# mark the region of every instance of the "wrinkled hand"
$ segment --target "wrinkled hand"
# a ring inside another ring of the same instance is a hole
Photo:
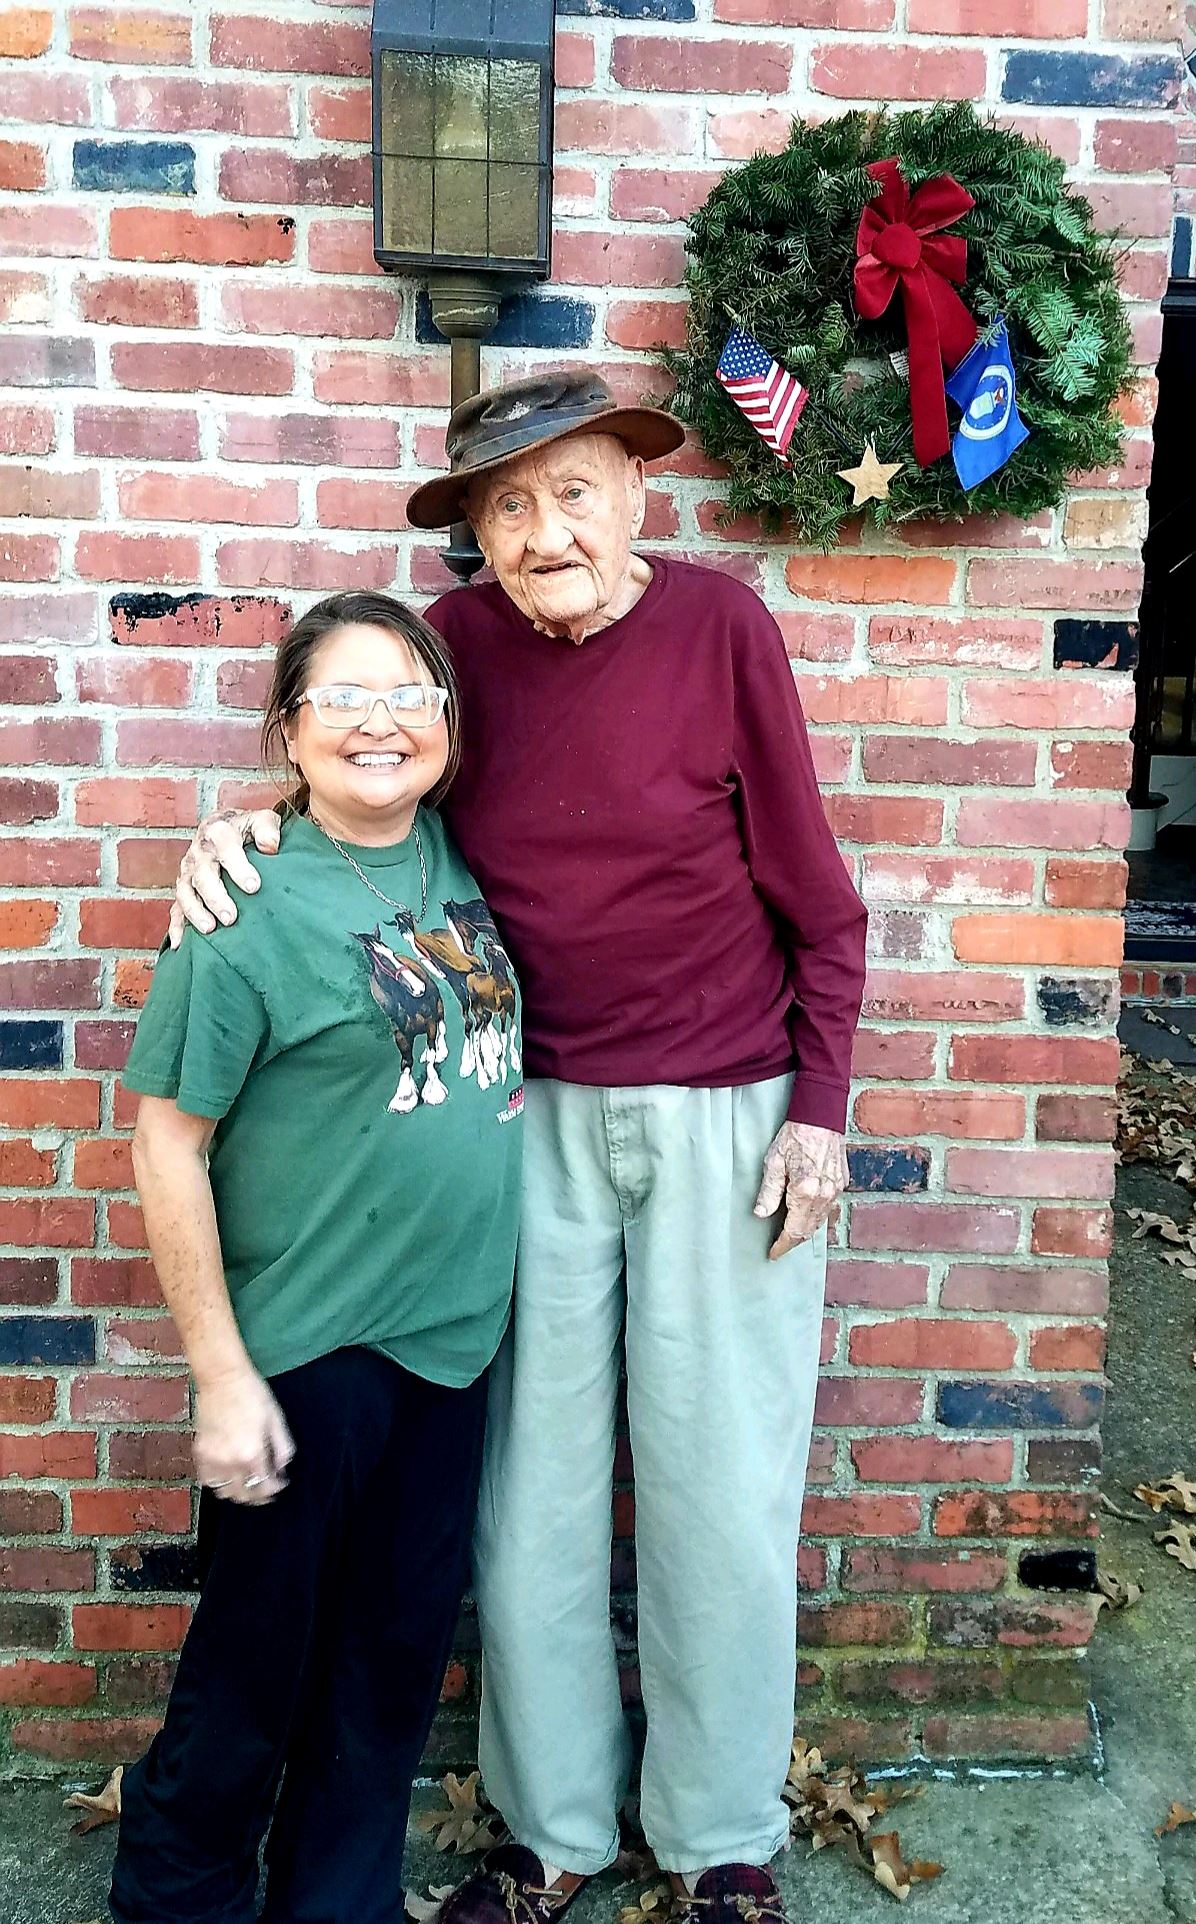
[[[181,863],[169,924],[170,947],[178,948],[187,922],[203,934],[211,934],[218,922],[227,926],[236,920],[237,909],[224,884],[223,875],[244,891],[251,894],[260,888],[260,878],[245,855],[244,846],[251,838],[260,854],[274,854],[279,846],[281,822],[272,810],[245,811],[223,810],[202,820]]]
[[[786,1121],[765,1155],[762,1181],[753,1212],[758,1217],[772,1216],[784,1205],[785,1217],[782,1229],[768,1252],[774,1261],[813,1235],[827,1220],[837,1200],[846,1187],[848,1175],[844,1136],[814,1125]]]
[[[223,1378],[200,1389],[197,1394],[194,1460],[198,1481],[225,1500],[248,1505],[264,1505],[286,1487],[285,1469],[296,1452],[283,1412],[266,1382],[251,1368],[232,1378]]]

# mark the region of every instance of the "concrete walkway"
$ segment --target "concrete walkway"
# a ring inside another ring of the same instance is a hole
[[[1196,1924],[1196,1826],[1159,1840],[1152,1834],[1173,1799],[1196,1808],[1196,1575],[1184,1572],[1152,1544],[1150,1528],[1107,1520],[1101,1563],[1116,1574],[1142,1582],[1145,1594],[1133,1609],[1102,1619],[1093,1647],[1093,1675],[1105,1756],[1101,1777],[941,1780],[894,1814],[907,1855],[938,1859],[948,1867],[938,1883],[915,1889],[906,1914],[941,1924],[1126,1924]],[[1159,1259],[1154,1243],[1129,1241],[1130,1226],[1119,1212],[1110,1355],[1111,1387],[1104,1487],[1119,1508],[1135,1509],[1129,1491],[1139,1479],[1196,1469],[1196,1372],[1191,1367],[1196,1311],[1191,1285]],[[6,1924],[85,1924],[103,1918],[113,1831],[74,1838],[61,1805],[63,1786],[41,1783],[0,1789],[0,1916]],[[781,1872],[794,1924],[861,1924],[894,1916],[894,1901],[834,1851],[812,1856],[800,1845],[785,1858]],[[1146,1168],[1123,1172],[1119,1201],[1187,1216],[1186,1194]],[[573,1910],[579,1924],[610,1924],[635,1893],[610,1875],[585,1893]],[[408,1876],[414,1891],[457,1879],[461,1860],[438,1856],[419,1838],[413,1840]]]

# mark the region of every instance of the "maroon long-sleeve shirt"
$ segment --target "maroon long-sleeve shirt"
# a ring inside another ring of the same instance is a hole
[[[796,1069],[790,1118],[839,1130],[845,1125],[852,1038],[862,997],[866,913],[845,869],[821,806],[802,712],[778,627],[753,591],[709,569],[654,558],[652,580],[631,612],[578,645],[539,632],[495,583],[449,593],[427,615],[449,643],[462,685],[465,763],[443,807],[523,980],[525,1068],[532,1075],[602,1086],[662,1083],[712,1087],[751,1083]]]

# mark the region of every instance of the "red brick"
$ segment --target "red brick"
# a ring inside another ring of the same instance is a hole
[[[0,208],[0,257],[95,257],[99,251],[97,216],[92,210],[73,205],[53,204],[39,198],[36,203]]]
[[[80,839],[54,839],[43,837],[9,837],[0,841],[0,887],[68,887],[85,886],[99,881],[99,842]]]
[[[935,1501],[933,1526],[936,1536],[992,1537],[997,1536],[1089,1536],[1096,1533],[1093,1496],[1056,1492],[1010,1491],[1006,1492],[970,1491],[942,1495]]]
[[[184,1420],[188,1409],[188,1384],[184,1376],[150,1377],[92,1372],[76,1377],[70,1388],[70,1406],[72,1419],[86,1421],[168,1423]]]
[[[1175,163],[1177,143],[1177,124],[1173,117],[1134,116],[1125,118],[1097,118],[1094,131],[1094,155],[1097,166],[1106,172],[1135,174],[1153,172],[1170,173]]]
[[[107,1322],[104,1339],[105,1355],[111,1362],[122,1365],[134,1365],[159,1361],[183,1362],[185,1358],[177,1327],[169,1316],[156,1317],[110,1318]]]
[[[847,723],[864,727],[879,723],[931,727],[945,724],[947,717],[947,682],[939,677],[896,677],[880,675],[827,676],[802,674],[797,677],[798,691],[808,720],[814,724]]]
[[[1112,1246],[1113,1218],[1111,1209],[1072,1209],[1043,1207],[1034,1211],[1031,1236],[1031,1251],[1036,1254],[1098,1258],[1107,1256]]]
[[[91,960],[83,959],[72,961],[56,961],[38,960],[0,964],[0,1007],[41,1009],[59,1008],[72,1010],[99,1006],[98,964]]]
[[[1038,1098],[1035,1123],[1038,1140],[1046,1142],[1090,1142],[1105,1143],[1113,1140],[1116,1129],[1116,1104],[1113,1096],[1042,1095]]]
[[[840,553],[827,556],[804,554],[792,556],[786,564],[786,581],[791,592],[799,597],[816,601],[874,604],[905,603],[928,605],[945,603],[952,598],[957,573],[955,561],[946,557],[915,555],[873,555]]]
[[[1050,782],[1054,790],[1083,789],[1126,790],[1130,780],[1132,764],[1132,747],[1127,739],[1114,742],[1096,741],[1055,741],[1051,749]]]
[[[158,615],[139,615],[133,620],[125,611],[113,610],[112,638],[116,643],[152,647],[209,647],[217,644],[227,649],[274,648],[289,626],[292,618],[289,606],[275,597],[222,596],[203,594],[181,598],[177,606]]]
[[[138,1487],[130,1490],[110,1488],[73,1491],[71,1500],[72,1528],[77,1536],[126,1536],[148,1532],[185,1533],[191,1528],[191,1494],[189,1489],[162,1489]]]
[[[940,665],[1034,669],[1044,665],[1044,631],[1042,621],[914,616],[903,618],[875,617],[869,623],[869,653],[876,662],[902,667]]]
[[[987,63],[983,52],[964,48],[919,46],[861,41],[820,44],[811,50],[809,85],[813,91],[844,99],[931,102],[942,99],[980,99],[987,89]]]
[[[442,358],[432,353],[404,356],[396,353],[351,349],[317,350],[314,359],[314,395],[321,402],[429,408],[447,407],[449,399],[449,370]]]
[[[182,1604],[163,1604],[96,1603],[74,1605],[72,1612],[73,1642],[77,1650],[173,1650],[181,1644],[190,1620],[190,1607]]]
[[[952,1192],[1033,1199],[1103,1200],[1112,1194],[1114,1167],[1113,1149],[1049,1150],[1038,1147],[1031,1149],[949,1149],[946,1160],[946,1185]]]
[[[142,1754],[159,1726],[160,1718],[84,1717],[70,1720],[22,1719],[13,1724],[10,1737],[14,1749],[58,1763],[87,1761],[95,1765],[113,1765]]]
[[[1051,906],[1066,908],[1116,908],[1124,905],[1128,870],[1124,860],[1079,861],[1051,858],[1046,863],[1045,900]]]
[[[962,720],[970,727],[1008,727],[1039,730],[1084,729],[1118,730],[1129,727],[1134,716],[1132,678],[1058,675],[1052,681],[989,677],[968,682],[962,694]]]
[[[689,109],[660,107],[600,98],[557,102],[555,117],[555,141],[558,151],[576,149],[595,155],[618,155],[639,157],[657,153],[687,155],[694,146],[694,121]]]
[[[62,73],[32,73],[8,72],[0,76],[0,121],[67,126],[89,126],[92,120],[91,90],[85,77]],[[17,10],[10,10],[6,17],[19,18]]]
[[[77,1707],[91,1701],[96,1693],[96,1674],[94,1666],[67,1662],[51,1662],[32,1659],[21,1659],[0,1666],[0,1704],[11,1706],[35,1705],[60,1708]]]
[[[126,65],[163,66],[186,66],[191,58],[191,20],[189,12],[161,12],[155,9],[108,7],[72,8],[69,17],[71,55],[76,59],[113,62]]]
[[[293,357],[289,349],[186,341],[154,342],[115,342],[111,349],[113,377],[121,387],[148,391],[194,393],[199,392],[264,395],[289,394],[293,380]]]
[[[57,1247],[89,1247],[95,1234],[95,1203],[81,1199],[40,1197],[0,1203],[0,1243]]]
[[[133,521],[176,521],[207,525],[211,524],[297,526],[299,515],[297,483],[276,478],[256,483],[236,483],[214,475],[198,476],[144,471],[121,476],[118,494],[120,514]]]
[[[115,965],[112,999],[116,1007],[139,1008],[144,1005],[152,979],[152,971],[148,962],[143,958],[121,958]],[[129,1095],[127,1110],[124,1105],[125,1092],[118,1090],[114,1098],[114,1122],[120,1127],[132,1127],[135,1121],[137,1104],[135,1098]],[[121,1239],[110,1224],[112,1240],[119,1243]],[[143,1240],[139,1239],[136,1246],[143,1246]]]
[[[216,551],[217,577],[223,585],[242,587],[277,587],[335,592],[353,588],[385,590],[393,585],[397,554],[395,548],[379,546],[358,549],[351,553],[334,551],[318,541],[246,540],[223,541]]]
[[[18,404],[0,408],[0,454],[44,454],[50,452],[56,444],[56,431],[54,417],[50,410],[36,405]]]
[[[13,1076],[0,1079],[0,1098],[5,1126],[18,1129],[48,1127],[71,1128],[96,1128],[99,1120],[100,1085],[98,1080],[58,1076],[52,1080],[44,1075],[33,1078]]]
[[[92,406],[76,408],[74,423],[74,444],[76,454],[123,458],[190,461],[199,459],[198,415],[193,411],[142,407]]]
[[[0,191],[36,191],[46,186],[46,150],[33,141],[0,141]]]
[[[612,45],[611,73],[618,86],[637,91],[695,92],[705,94],[754,93],[785,93],[789,88],[793,57],[790,48],[781,42],[733,37],[715,41],[659,35],[617,35]]]
[[[94,1556],[89,1550],[41,1547],[30,1549],[0,1547],[0,1589],[29,1592],[84,1591],[94,1589]]]
[[[14,1137],[0,1140],[0,1186],[10,1188],[47,1187],[56,1180],[57,1166],[53,1149],[37,1149],[31,1139]]]
[[[664,234],[618,234],[595,229],[564,229],[555,234],[553,252],[554,278],[558,283],[600,287],[676,287],[682,283],[685,263],[682,239]]]
[[[56,1383],[53,1377],[21,1376],[0,1376],[0,1422],[13,1425],[32,1424],[44,1424],[53,1421],[56,1401]]]
[[[312,220],[308,230],[308,266],[312,272],[381,277],[382,271],[373,255],[373,225],[368,216],[350,216]]]
[[[0,580],[15,582],[50,581],[57,579],[59,574],[60,549],[58,540],[52,535],[34,534],[0,533]]]
[[[109,1239],[115,1247],[142,1251],[147,1247],[142,1213],[138,1205],[112,1200],[107,1207]]]
[[[824,1372],[819,1379],[816,1399],[815,1422],[821,1428],[865,1428],[914,1424],[921,1420],[924,1386],[922,1380],[906,1377],[897,1378],[837,1377]]]
[[[943,1308],[1021,1313],[1100,1315],[1108,1303],[1108,1283],[1101,1271],[1048,1266],[994,1266],[959,1262],[950,1266],[940,1289],[940,1302]]]
[[[1001,1021],[1021,1015],[1024,1009],[1024,985],[1017,977],[984,975],[974,971],[934,972],[905,969],[871,969],[868,975],[863,1004],[868,1015],[883,1020]]]
[[[976,914],[955,917],[952,926],[953,949],[958,959],[969,962],[1005,963],[1083,967],[1117,966],[1121,959],[1125,932],[1120,918],[1063,916],[1059,915]]]
[[[806,1496],[802,1512],[802,1535],[839,1537],[900,1536],[916,1533],[920,1525],[921,1505],[918,1497],[861,1493],[848,1497]]]
[[[260,710],[264,707],[273,674],[273,662],[263,659],[251,661],[233,661],[221,663],[217,670],[217,699],[221,706],[242,709]],[[174,868],[165,878],[167,883],[173,883]]]
[[[1119,1048],[1114,1038],[1104,1039],[1026,1035],[990,1035],[964,1034],[952,1038],[948,1072],[954,1079],[1014,1083],[1095,1084],[1113,1086],[1118,1078]]]
[[[197,790],[195,781],[157,778],[126,778],[112,777],[80,784],[76,792],[76,819],[81,826],[192,827],[197,823]]]
[[[851,655],[854,644],[854,623],[849,616],[832,616],[823,612],[783,611],[776,612],[775,617],[791,661],[843,661]]]
[[[941,841],[945,807],[941,800],[919,797],[840,794],[825,797],[826,812],[831,826],[840,841],[868,845],[894,843],[910,846],[936,845]]]
[[[558,25],[555,37],[555,82],[557,88],[587,88],[592,86],[595,78],[595,41],[587,34],[577,31],[564,30],[563,25]]]
[[[85,947],[116,948],[126,951],[140,949],[156,951],[166,933],[168,904],[161,900],[144,901],[126,898],[83,902],[80,914],[80,944]]]
[[[79,699],[85,702],[95,702],[120,706],[181,707],[186,705],[190,697],[192,685],[190,664],[185,661],[137,657],[104,657],[79,660],[76,670]]]
[[[839,1602],[819,1606],[808,1604],[801,1611],[800,1643],[818,1646],[877,1645],[899,1646],[912,1640],[912,1622],[909,1606],[905,1604]]]
[[[1038,747],[1031,741],[972,740],[954,741],[937,736],[870,735],[863,742],[862,767],[867,780],[904,785],[933,784],[979,786],[1034,786]],[[906,688],[914,691],[923,685],[920,677],[903,683]],[[901,719],[895,716],[876,719]]]
[[[75,285],[75,304],[81,320],[99,325],[134,326],[168,328],[190,328],[199,325],[198,286],[195,281],[139,275],[110,275],[99,279],[79,279]]]
[[[922,1305],[927,1299],[929,1270],[926,1265],[907,1261],[888,1262],[832,1254],[827,1266],[826,1299],[828,1306],[886,1308]]]
[[[1074,1324],[1034,1330],[1031,1334],[1029,1355],[1031,1367],[1043,1371],[1080,1371],[1091,1374],[1102,1372],[1105,1358],[1105,1336],[1102,1328],[1094,1324]]]
[[[854,1365],[902,1369],[981,1369],[1004,1370],[1012,1366],[1017,1344],[1013,1331],[1002,1323],[957,1319],[905,1318],[872,1324],[855,1324],[849,1335],[849,1359]]]
[[[159,132],[207,131],[253,137],[292,135],[296,128],[295,95],[290,85],[278,83],[203,80],[187,76],[148,74],[128,78],[114,75],[108,83],[117,128]]]
[[[252,266],[292,260],[295,248],[294,217],[263,214],[221,213],[200,214],[186,209],[120,205],[111,210],[108,248],[112,259],[157,262],[185,261],[213,267]],[[281,32],[275,23],[270,24],[271,35]]]
[[[58,1495],[50,1491],[16,1490],[0,1490],[0,1531],[7,1535],[57,1534],[62,1528],[62,1502]]]
[[[0,18],[0,57],[11,59],[33,59],[48,51],[52,39],[54,18],[53,12],[48,9],[35,9],[23,6],[6,11]]]
[[[716,156],[731,159],[747,159],[757,152],[780,152],[788,143],[792,127],[791,116],[780,108],[760,108],[726,112],[712,112],[707,115],[706,143],[708,152]]]
[[[0,902],[0,949],[41,948],[50,938],[58,920],[58,906],[50,901],[31,899]]]
[[[112,1432],[109,1445],[110,1472],[114,1477],[152,1481],[177,1481],[191,1478],[193,1471],[191,1440],[186,1431]]]
[[[0,467],[0,516],[72,519],[94,519],[100,506],[100,478],[97,470],[61,472],[26,466]]]
[[[323,86],[314,84],[309,87],[307,97],[308,130],[315,139],[345,143],[369,143],[372,133],[372,89],[367,85]],[[556,77],[558,87],[562,84],[559,70]]]
[[[1138,562],[1077,560],[1055,556],[1028,558],[1006,556],[973,558],[968,566],[967,597],[970,605],[1041,608],[1069,613],[1080,611],[1136,611],[1141,593],[1142,571]]]
[[[0,727],[0,761],[12,767],[20,764],[86,766],[98,762],[100,752],[99,724],[74,716],[31,721],[13,721]]]
[[[892,1548],[866,1547],[847,1550],[842,1579],[845,1590],[907,1593],[930,1592],[990,1592],[1002,1588],[1008,1571],[1004,1556],[984,1556],[980,1552],[932,1547],[897,1546]]]
[[[1128,826],[1128,806],[1121,802],[966,797],[960,802],[955,837],[961,846],[1024,847],[1086,851],[1100,846],[1119,851],[1124,848]]]
[[[200,567],[198,540],[191,535],[133,534],[85,531],[77,539],[75,567],[81,578],[106,582],[186,584],[198,578]]]
[[[612,175],[610,209],[613,218],[622,220],[677,221],[685,219],[703,204],[722,175],[720,170],[639,169],[621,168]]]
[[[873,1201],[856,1198],[852,1203],[848,1245],[853,1248],[1009,1254],[1017,1247],[1020,1223],[1020,1213],[1012,1208],[972,1207],[928,1200]]]
[[[224,421],[220,449],[225,460],[392,469],[399,465],[399,431],[396,423],[382,418],[341,414],[302,414],[260,415],[232,413]]]
[[[937,1715],[926,1718],[922,1727],[927,1752],[934,1758],[978,1757],[1091,1758],[1092,1734],[1087,1715],[1077,1712],[1069,1714],[1008,1715]]]
[[[45,1434],[0,1435],[0,1478],[12,1478],[24,1481],[43,1477],[79,1479],[96,1476],[96,1438],[94,1432],[59,1430]]]
[[[363,77],[369,73],[369,27],[355,22],[297,22],[235,14],[215,14],[212,20],[210,57],[213,66],[283,73],[305,72],[334,77]]]
[[[714,20],[735,24],[830,29],[842,31],[865,30],[882,31],[893,26],[895,17],[894,0],[715,0]]]
[[[975,1481],[1003,1484],[1013,1475],[1013,1445],[1011,1439],[991,1439],[954,1442],[931,1436],[877,1436],[851,1440],[850,1451],[856,1474],[861,1480],[893,1484],[916,1483],[949,1483]]]
[[[925,856],[883,852],[867,854],[864,859],[863,884],[865,898],[870,904],[893,903],[901,904],[1006,902],[1027,904],[1033,899],[1035,884],[1034,862],[1028,858],[948,855]],[[865,754],[871,745],[865,740]]]
[[[97,1139],[76,1141],[74,1148],[73,1177],[75,1185],[82,1189],[104,1188],[129,1189],[134,1186],[130,1143],[125,1139]]]
[[[361,480],[344,477],[336,477],[320,481],[317,487],[317,522],[323,527],[390,532],[401,531],[407,527],[405,508],[412,491],[412,484],[371,478]]]
[[[320,284],[295,287],[240,285],[225,288],[222,298],[223,325],[233,332],[390,340],[394,336],[400,313],[400,297],[392,287],[337,287],[334,291]]]
[[[907,24],[911,33],[941,35],[1008,35],[1018,38],[1061,39],[1084,38],[1087,26],[1087,0],[910,0]]]

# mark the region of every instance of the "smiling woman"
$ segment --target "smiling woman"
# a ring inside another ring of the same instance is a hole
[[[652,579],[649,565],[629,549],[642,525],[645,507],[643,462],[611,434],[580,433],[507,463],[496,478],[480,478],[471,485],[466,500],[467,513],[487,563],[512,601],[540,630],[579,641],[629,612]]]

